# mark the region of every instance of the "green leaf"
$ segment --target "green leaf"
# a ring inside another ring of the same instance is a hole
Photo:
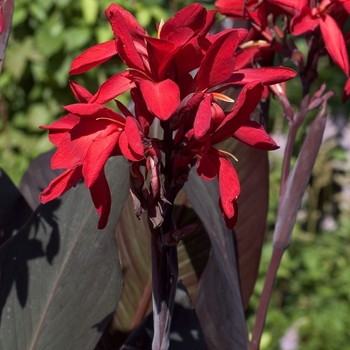
[[[96,0],[82,0],[80,1],[81,7],[81,9],[83,16],[84,21],[88,24],[94,24],[96,21],[98,15],[99,5],[98,1]]]
[[[44,22],[47,18],[47,13],[43,7],[42,8],[41,4],[35,3],[31,3],[29,7],[30,14],[35,18],[39,20],[40,22]]]
[[[28,61],[37,62],[43,62],[43,57],[34,44],[34,41],[32,37],[26,37],[22,42],[10,41],[10,45],[7,51],[6,56],[5,65],[5,69],[9,71],[16,80],[19,80],[22,76],[26,67]]]
[[[70,51],[71,51],[82,48],[83,46],[87,44],[90,39],[91,35],[90,29],[85,27],[86,28],[76,28],[72,27],[70,28],[66,28],[64,31],[64,42],[65,50]]]
[[[50,112],[45,104],[41,103],[35,103],[31,104],[28,110],[27,119],[27,125],[30,131],[39,132],[39,126],[44,125],[46,125],[50,123],[52,119],[50,113]]]
[[[110,161],[106,167],[109,181],[112,194],[112,212],[107,227],[101,231],[97,230],[97,215],[88,191],[82,183],[69,191],[60,199],[39,207],[26,226],[0,248],[1,277],[0,286],[0,308],[1,314],[0,349],[29,350],[93,349],[107,324],[118,302],[122,286],[122,279],[114,232],[128,192],[128,165],[122,157]]]
[[[64,25],[62,19],[59,15],[55,15],[52,17],[35,32],[35,36],[36,44],[39,49],[44,56],[49,57],[56,53],[62,49],[64,44]]]
[[[16,10],[13,14],[12,24],[14,28],[18,25],[23,23],[27,17],[28,11],[27,11],[23,8],[16,8]]]

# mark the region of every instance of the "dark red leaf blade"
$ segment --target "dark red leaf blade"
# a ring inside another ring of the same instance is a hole
[[[260,259],[265,233],[268,208],[269,188],[269,166],[267,152],[250,147],[236,140],[229,139],[221,147],[237,157],[238,162],[234,164],[240,180],[241,188],[241,192],[238,198],[238,219],[234,229],[236,237],[238,260],[240,284],[244,308],[248,307],[249,300],[252,294],[258,274]]]
[[[0,13],[0,16],[2,16],[2,29],[0,33],[0,73],[1,73],[6,50],[7,44],[11,29],[12,16],[14,8],[14,1],[12,0],[4,0],[1,4],[2,13]]]
[[[241,292],[244,308],[248,307],[249,300],[252,294],[258,273],[260,259],[265,233],[268,208],[269,190],[269,170],[268,155],[266,151],[256,149],[231,138],[216,146],[219,148],[225,150],[237,157],[238,161],[233,163],[238,175],[241,187],[241,192],[238,198],[238,219],[234,229],[237,245],[236,249],[238,257],[238,264]],[[252,114],[252,119],[260,122],[259,107]],[[237,92],[232,91],[226,93],[235,100]]]
[[[219,197],[217,181],[205,181],[200,178],[192,170],[189,181],[185,185],[185,191],[189,198],[193,207],[198,215],[201,219],[209,235],[212,246],[212,254],[207,266],[201,278],[197,295],[196,310],[206,338],[208,349],[247,349],[248,341],[248,337],[240,291],[239,279],[236,262],[236,258],[232,231],[228,229],[219,209],[218,204]]]
[[[48,349],[59,350],[63,348],[82,349],[93,349],[110,318],[118,302],[122,287],[121,272],[114,234],[115,229],[128,192],[128,166],[126,161],[120,157],[107,164],[109,181],[117,174],[110,186],[113,197],[113,215],[104,231],[98,232],[97,227],[98,216],[89,194],[84,185],[80,184],[61,198],[46,205],[41,205],[26,226],[0,248],[1,277],[0,290],[1,321],[0,338],[0,349],[32,350]]]

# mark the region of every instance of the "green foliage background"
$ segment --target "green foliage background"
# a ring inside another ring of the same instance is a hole
[[[279,340],[292,326],[299,330],[299,349],[316,350],[350,349],[350,263],[350,213],[346,206],[340,190],[350,177],[350,168],[344,165],[350,157],[340,145],[338,138],[334,137],[322,146],[302,210],[304,216],[299,219],[294,231],[293,241],[282,262],[269,311],[262,349],[280,349]],[[78,1],[62,0],[16,0],[12,31],[8,47],[3,71],[0,77],[0,165],[17,184],[33,158],[52,147],[45,132],[37,127],[49,124],[64,114],[61,106],[75,102],[68,86],[68,72],[72,59],[88,47],[112,38],[112,33],[103,12],[110,5],[110,0],[82,0]],[[134,14],[143,27],[147,27],[150,33],[155,31],[155,22],[168,18],[178,9],[193,1],[137,0],[119,0],[119,4]],[[276,212],[281,158],[273,157],[271,163],[271,191],[268,235],[263,254],[260,274],[247,316],[248,324],[252,326],[271,251],[271,240]],[[336,68],[329,69],[328,59],[323,59],[320,64],[320,79],[336,90],[338,97],[332,100],[332,111],[337,114],[346,113],[350,104],[341,105],[340,97],[345,80]],[[93,92],[109,76],[121,68],[121,62],[113,58],[103,66],[95,69],[80,77],[71,77]],[[270,131],[283,133],[287,128],[281,110],[276,101],[272,101]],[[327,231],[321,228],[320,224],[327,215],[335,219],[338,226],[334,231]],[[297,106],[300,100],[298,82],[292,82],[290,88],[293,92],[291,99]],[[304,136],[300,133],[299,144]]]

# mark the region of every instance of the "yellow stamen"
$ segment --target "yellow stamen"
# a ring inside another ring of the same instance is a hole
[[[156,82],[144,72],[140,70],[133,68],[128,68],[125,70],[131,71],[135,71],[140,73],[146,77],[153,82]]]
[[[251,47],[258,46],[262,47],[265,46],[269,46],[269,43],[267,41],[263,40],[251,40],[239,46],[241,49],[245,49]]]
[[[111,118],[101,117],[96,119],[97,120],[107,120],[122,126],[125,127],[125,123],[120,122],[120,121],[113,119]]]
[[[236,101],[232,99],[226,95],[225,95],[221,93],[215,92],[210,93],[212,94],[213,98],[215,98],[223,101],[226,102],[234,103]]]
[[[220,152],[227,155],[231,157],[236,161],[238,162],[238,159],[232,154],[226,151],[220,150],[218,151]]]
[[[160,39],[160,36],[161,30],[164,24],[165,23],[163,19],[162,18],[159,24],[157,36],[158,39]]]

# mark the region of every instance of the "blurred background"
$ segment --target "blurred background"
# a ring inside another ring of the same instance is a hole
[[[349,103],[341,104],[341,97],[345,79],[340,69],[331,65],[326,57],[319,62],[319,82],[325,81],[328,89],[334,89],[337,95],[330,100],[330,113],[322,146],[295,225],[292,244],[285,254],[278,275],[270,306],[261,349],[302,350],[327,350],[350,349],[350,142]],[[94,93],[102,82],[109,76],[122,69],[122,62],[116,58],[80,76],[69,77],[68,72],[72,59],[92,45],[112,39],[113,35],[103,13],[111,0],[16,0],[11,33],[2,74],[0,76],[0,165],[17,185],[31,161],[40,154],[52,148],[46,133],[37,127],[49,124],[64,114],[61,106],[75,102],[68,84],[70,78],[77,81]],[[248,326],[252,327],[271,252],[271,243],[276,214],[281,166],[288,127],[277,100],[272,99],[269,124],[269,131],[281,148],[270,154],[270,208],[268,218],[268,227],[259,276],[247,314]],[[150,34],[155,33],[155,23],[168,18],[181,8],[194,2],[187,0],[143,0],[120,0],[116,2],[134,14],[142,26],[147,28]],[[301,93],[297,80],[288,83],[288,95],[295,106],[299,106]],[[306,131],[306,127],[299,133],[295,152],[296,156]],[[298,44],[300,50],[306,52],[305,43],[301,38]],[[214,8],[214,2],[201,2],[208,8]],[[310,112],[309,121],[315,116]]]

